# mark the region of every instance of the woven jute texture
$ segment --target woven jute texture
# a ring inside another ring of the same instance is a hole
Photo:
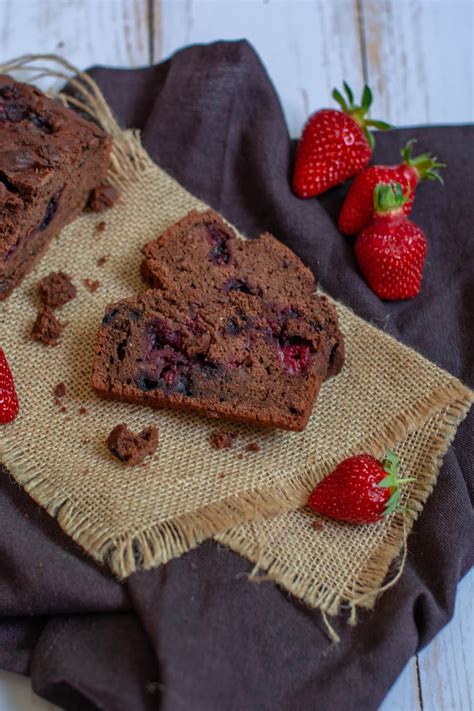
[[[106,304],[145,289],[139,275],[140,247],[192,209],[206,208],[151,161],[134,133],[120,131],[96,86],[87,76],[75,80],[82,92],[82,104],[115,138],[110,180],[123,191],[120,202],[104,215],[85,214],[64,230],[35,270],[0,308],[0,341],[13,367],[21,404],[21,413],[14,423],[0,429],[0,457],[14,478],[57,520],[62,528],[100,563],[107,563],[118,577],[168,561],[208,537],[225,532],[219,539],[268,570],[270,576],[307,602],[333,614],[343,602],[369,605],[435,482],[441,457],[470,404],[471,394],[459,381],[359,318],[340,303],[338,308],[348,356],[341,375],[324,384],[311,420],[303,434],[258,429],[245,425],[225,425],[237,434],[235,448],[216,452],[209,444],[209,435],[219,427],[205,418],[100,400],[91,390],[89,380],[97,332]],[[296,510],[306,502],[308,491],[343,458],[362,450],[380,454],[386,446],[398,446],[406,473],[417,477],[406,497],[407,513],[397,514],[375,526],[357,528],[325,522],[321,530],[312,529],[308,512]],[[61,309],[60,318],[68,323],[59,346],[48,348],[28,338],[38,305],[35,286],[40,278],[56,270],[67,271],[78,288],[78,298]],[[109,456],[104,441],[113,427],[123,421],[136,432],[151,424],[159,426],[159,450],[145,465],[129,470]],[[66,384],[65,413],[55,401],[52,389],[61,381]],[[33,58],[26,57],[8,66],[7,70],[29,67]],[[84,286],[84,279],[99,280],[100,286],[93,294]],[[63,63],[54,70],[64,77],[75,73]],[[250,442],[259,444],[259,452],[245,451]],[[104,267],[96,264],[103,255],[109,257]],[[101,220],[107,223],[104,231],[95,230]]]

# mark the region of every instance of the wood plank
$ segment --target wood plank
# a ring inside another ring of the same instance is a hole
[[[22,0],[18,1],[4,0],[0,2],[0,62],[27,53],[59,53],[81,69],[96,64],[108,64],[118,66],[135,66],[149,63],[148,0],[61,0]]]
[[[154,15],[161,18],[159,31],[154,32],[153,61],[158,61],[185,45],[200,42],[210,42],[219,39],[248,39],[260,55],[274,83],[282,103],[291,135],[298,136],[309,113],[323,106],[334,105],[330,96],[333,86],[341,86],[344,79],[353,87],[356,95],[360,95],[363,83],[362,58],[358,27],[357,4],[352,0],[297,2],[274,2],[230,0],[219,2],[212,0],[191,0],[174,2],[154,0]]]
[[[365,46],[368,81],[374,92],[373,116],[386,120],[396,125],[410,125],[428,123],[451,123],[472,121],[474,117],[473,74],[474,58],[472,44],[473,20],[473,3],[469,0],[360,0],[361,22]]]
[[[424,711],[471,711],[474,706],[474,569],[463,579],[458,588],[455,612],[452,622],[438,634],[428,647],[418,655],[422,698]]]
[[[30,679],[16,674],[0,671],[0,711],[53,711],[58,708],[38,696],[32,691]]]
[[[379,711],[421,711],[422,707],[420,706],[416,657],[413,657],[406,666],[397,680],[390,690],[379,708]]]

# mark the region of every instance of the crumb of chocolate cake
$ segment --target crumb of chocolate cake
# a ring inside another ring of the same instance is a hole
[[[106,444],[110,452],[123,463],[132,466],[142,463],[146,456],[153,454],[156,450],[158,445],[158,432],[156,427],[150,426],[137,434],[130,430],[126,425],[122,423],[116,426],[109,435],[106,441]]]
[[[79,409],[79,414],[82,415],[88,414],[88,411],[86,407],[82,406]]]
[[[67,410],[65,406],[61,406],[60,411],[60,412],[65,413]]]
[[[108,255],[102,255],[97,261],[97,266],[99,267],[103,267],[107,262],[109,258]]]
[[[53,392],[56,397],[57,398],[61,399],[62,398],[66,395],[67,391],[66,386],[64,382],[59,382],[54,388]]]
[[[225,476],[224,472],[220,472],[217,474],[218,478],[223,479]]]
[[[224,449],[228,449],[233,447],[233,441],[236,435],[227,431],[217,431],[212,433],[211,433],[209,437],[212,447],[217,450]]]
[[[106,222],[104,221],[99,221],[95,226],[95,230],[98,232],[102,232],[105,230],[106,226]]]
[[[99,288],[101,286],[100,281],[86,278],[83,281],[84,286],[87,288],[90,293],[92,293],[96,292]]]
[[[246,447],[246,451],[249,452],[258,452],[262,449],[261,448],[259,444],[255,442],[250,442]]]
[[[38,285],[38,289],[41,300],[45,306],[56,309],[61,307],[76,297],[77,291],[68,274],[60,271],[51,273],[40,281]]]
[[[311,527],[316,530],[320,530],[324,527],[324,523],[321,520],[317,519],[315,520],[313,520],[311,524]]]
[[[241,460],[243,459],[243,455],[242,453],[238,453],[236,456],[237,459]]]
[[[53,346],[57,344],[66,324],[60,323],[54,314],[51,308],[47,307],[45,309],[39,312],[33,326],[31,334],[32,339],[43,343],[44,345]]]
[[[91,191],[87,205],[90,210],[94,212],[100,212],[113,206],[119,198],[120,194],[118,190],[114,186],[107,184],[102,184],[97,186]]]

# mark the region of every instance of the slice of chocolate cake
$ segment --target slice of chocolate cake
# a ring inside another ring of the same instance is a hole
[[[335,313],[325,302],[287,304],[267,301],[240,291],[230,291],[224,304],[201,295],[200,305],[189,303],[180,290],[151,290],[140,296],[123,300],[108,307],[100,329],[93,369],[92,386],[101,396],[159,407],[169,407],[291,430],[301,430],[306,425],[314,400],[327,373],[331,346],[336,340],[327,336]]]
[[[262,300],[279,304],[291,310],[291,305],[302,302],[319,313],[325,313],[325,332],[330,344],[329,350],[330,354],[328,376],[336,375],[341,369],[344,358],[344,349],[335,309],[329,305],[325,297],[317,295],[315,276],[292,251],[269,233],[264,233],[257,238],[244,240],[237,237],[233,229],[214,211],[208,210],[203,212],[193,211],[172,226],[159,237],[141,248],[145,258],[141,266],[142,275],[152,286],[164,290],[175,289],[177,284],[189,304],[205,308],[206,301],[225,304],[232,292],[240,292]]]
[[[86,204],[92,189],[106,177],[111,149],[111,139],[97,125],[83,118],[57,101],[49,98],[32,86],[14,81],[11,77],[0,75],[0,300],[5,299],[42,255],[51,240],[63,227],[80,213]]]

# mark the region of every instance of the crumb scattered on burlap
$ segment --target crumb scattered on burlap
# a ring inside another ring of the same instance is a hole
[[[311,527],[316,530],[320,530],[324,528],[324,524],[321,520],[317,519],[316,519],[311,522]]]
[[[60,382],[54,387],[53,392],[55,396],[55,397],[60,399],[64,397],[66,395],[67,391],[66,386],[64,382]]]
[[[97,266],[99,267],[103,267],[107,262],[109,257],[107,256],[109,255],[102,255],[97,261]]]
[[[56,309],[61,307],[76,297],[77,291],[68,274],[60,271],[51,273],[40,281],[38,285],[38,289],[41,300],[45,306]]]
[[[88,414],[88,411],[86,407],[82,406],[79,409],[79,414],[82,415]]]
[[[96,292],[99,288],[101,286],[100,281],[86,278],[83,281],[84,286],[87,288],[90,293],[92,293]]]
[[[106,227],[106,222],[104,221],[99,221],[95,226],[95,230],[100,233],[104,231]]]
[[[211,444],[213,448],[219,450],[224,449],[228,449],[233,447],[233,441],[236,435],[227,431],[217,431],[210,434],[209,438]]]
[[[152,454],[156,451],[158,444],[158,432],[156,427],[150,426],[137,434],[130,430],[126,425],[122,423],[116,426],[112,431],[106,440],[106,444],[110,452],[123,463],[132,466],[141,464],[146,457]]]
[[[261,448],[259,444],[255,442],[250,442],[246,447],[246,451],[249,452],[258,452],[262,449]]]
[[[107,184],[101,184],[93,189],[90,194],[87,205],[88,209],[94,212],[101,212],[113,206],[118,201],[120,194],[118,190],[114,186]]]
[[[60,323],[54,314],[51,308],[47,307],[45,309],[39,312],[32,328],[31,334],[31,338],[48,346],[53,346],[57,344],[65,327],[65,324]]]

